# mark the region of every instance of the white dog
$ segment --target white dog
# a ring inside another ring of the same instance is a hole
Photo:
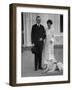
[[[51,72],[56,71],[56,70],[61,72],[63,69],[63,64],[60,62],[58,62],[54,59],[50,59],[52,60],[47,60],[46,64],[45,62],[43,69],[44,67],[44,72]]]

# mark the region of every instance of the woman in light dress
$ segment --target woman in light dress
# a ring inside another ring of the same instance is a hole
[[[53,23],[52,20],[48,20],[47,23],[46,36],[46,38],[44,42],[44,46],[43,50],[42,57],[43,64],[44,72],[52,72],[56,70],[57,70],[61,71],[62,69],[62,63],[61,62],[57,62],[57,61],[54,56],[54,28],[52,26]]]

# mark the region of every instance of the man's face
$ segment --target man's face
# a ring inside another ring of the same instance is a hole
[[[41,22],[41,18],[39,17],[38,16],[36,20],[37,24],[40,24]]]

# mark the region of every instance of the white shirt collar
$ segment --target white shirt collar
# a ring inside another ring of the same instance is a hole
[[[40,26],[40,24],[37,24],[37,26]]]

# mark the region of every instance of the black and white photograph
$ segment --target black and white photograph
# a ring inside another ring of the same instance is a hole
[[[10,84],[13,85],[37,85],[50,84],[65,83],[69,83],[70,81],[70,7],[60,6],[36,5],[18,4],[11,4],[10,11],[10,32],[11,37],[10,42],[10,50],[11,48],[10,57]],[[13,16],[12,18],[11,16],[12,14]]]
[[[63,75],[63,15],[59,14],[38,13],[26,13],[22,12],[21,14],[21,18],[22,22],[21,21],[22,29],[22,49],[21,66],[21,76],[24,77],[43,76],[42,75],[46,76],[55,75]]]

